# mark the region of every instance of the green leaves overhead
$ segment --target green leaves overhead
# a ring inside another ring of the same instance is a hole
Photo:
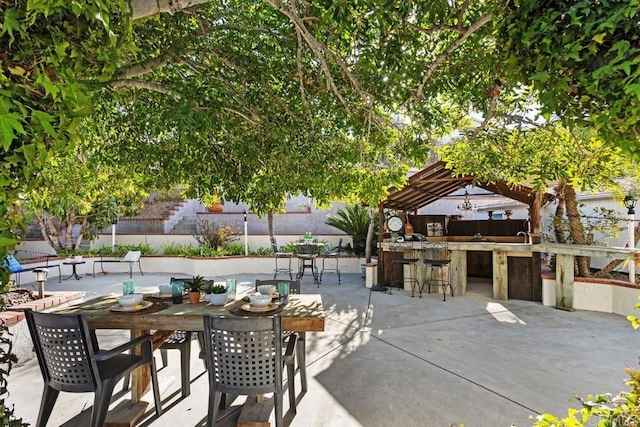
[[[585,1],[571,0],[542,3],[532,0],[518,0],[510,3],[508,13],[500,23],[499,30],[508,56],[505,61],[504,72],[517,80],[526,83],[528,79],[540,94],[543,111],[547,116],[555,115],[561,118],[567,126],[572,127],[576,122],[597,128],[608,142],[618,145],[627,151],[638,154],[638,126],[640,122],[640,113],[637,83],[640,76],[640,31],[638,20],[640,13],[640,4],[637,0],[625,1]]]

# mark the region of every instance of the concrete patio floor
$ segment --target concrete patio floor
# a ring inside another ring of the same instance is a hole
[[[567,312],[526,301],[497,301],[490,298],[491,286],[487,281],[473,280],[467,294],[442,301],[441,293],[412,298],[408,291],[394,290],[393,294],[369,292],[359,274],[345,274],[339,287],[335,274],[328,274],[318,289],[306,275],[302,282],[302,292],[322,294],[326,320],[326,332],[308,334],[307,354],[309,389],[302,397],[297,375],[298,410],[295,416],[288,409],[289,403],[285,393],[285,425],[294,427],[333,426],[485,426],[533,425],[529,417],[546,412],[564,416],[568,407],[577,407],[571,396],[627,390],[625,367],[637,367],[639,334],[623,316],[585,311]],[[196,351],[192,352],[192,389],[189,398],[181,399],[178,351],[169,351],[169,367],[159,370],[164,414],[156,419],[151,404],[141,426],[201,426],[206,424],[208,381]],[[9,378],[9,404],[15,404],[16,414],[32,425],[36,421],[43,384],[36,359],[14,367]],[[48,426],[88,426],[93,395],[61,393]],[[84,290],[87,298],[121,291],[122,281],[128,279],[128,274],[110,274],[46,284],[48,290]],[[168,282],[169,274],[134,274],[138,291],[155,292],[157,284]],[[108,347],[129,338],[124,331],[97,331],[101,347]],[[238,398],[225,413],[218,426],[235,426],[243,400]],[[235,275],[241,284],[239,289],[249,291],[251,282],[269,275]],[[112,399],[112,407],[129,394],[120,392]]]

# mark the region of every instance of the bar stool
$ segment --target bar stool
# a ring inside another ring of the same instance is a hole
[[[279,250],[275,237],[270,238],[273,254],[275,258],[274,280],[280,274],[287,274],[290,276],[290,280],[292,280],[292,276],[291,261],[293,254],[292,252],[284,252]],[[278,259],[288,259],[288,267],[284,266],[278,266]]]
[[[448,287],[453,298],[454,294],[451,283],[450,276],[450,257],[447,243],[437,242],[426,242],[421,245],[423,260],[425,269],[430,268],[428,279],[425,271],[425,279],[420,289],[420,297],[422,297],[422,291],[425,285],[427,285],[429,294],[431,292],[431,287],[442,287],[443,291],[444,301],[446,301],[446,292]],[[444,271],[446,267],[446,276]]]
[[[407,258],[404,258],[404,253],[402,259],[396,259],[392,260],[392,263],[402,265],[403,274],[401,279],[396,279],[389,288],[389,294],[392,294],[391,289],[395,283],[401,283],[404,290],[404,286],[408,281],[411,285],[412,295],[413,298],[415,288],[420,289],[420,284],[417,278],[417,263],[420,259],[416,256],[416,252],[413,248],[413,243],[397,242],[389,244],[392,251],[400,249],[410,249],[411,257]],[[404,267],[409,266],[409,273],[408,277],[405,277],[404,272]]]
[[[342,247],[343,240],[341,237],[338,242],[338,246],[332,249],[328,252],[321,254],[322,258],[322,268],[319,280],[321,284],[322,278],[325,271],[334,271],[337,273],[339,286],[341,284],[341,280],[339,266],[339,259],[343,250]],[[326,260],[335,260],[335,268],[329,268],[324,265]]]
[[[301,280],[304,276],[305,269],[310,268],[314,279],[314,283],[319,287],[320,283],[318,270],[316,262],[317,259],[318,243],[311,243],[307,244],[303,243],[301,244],[297,244],[298,254],[298,272],[296,278],[297,280]]]

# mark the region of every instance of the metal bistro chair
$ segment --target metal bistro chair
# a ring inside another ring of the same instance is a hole
[[[102,351],[94,350],[94,343],[83,315],[64,315],[26,311],[26,319],[45,384],[36,426],[45,427],[60,391],[69,392],[95,392],[91,423],[91,427],[100,427],[104,424],[114,388],[117,382],[135,369],[144,365],[149,365],[153,389],[156,413],[159,417],[162,413],[160,396],[152,347],[152,338],[147,334],[110,350]],[[141,347],[141,355],[130,354],[135,347]]]
[[[286,340],[290,334],[296,334],[296,340],[295,346],[296,352],[296,356],[298,360],[298,368],[300,375],[302,391],[307,391],[307,384],[306,365],[305,360],[306,356],[304,353],[304,334],[298,334],[294,332],[284,331],[283,334],[284,339]],[[300,280],[255,280],[255,290],[258,291],[258,286],[263,285],[276,285],[280,282],[288,282],[290,285],[290,294],[301,294]],[[289,387],[289,399],[295,402],[295,396],[293,387]],[[285,360],[285,364],[290,364],[293,368],[295,360],[292,358]],[[287,366],[288,370],[291,367]]]
[[[268,393],[274,393],[275,419],[276,427],[283,427],[283,361],[287,358],[293,358],[294,335],[289,338],[284,355],[280,316],[229,318],[216,317],[206,314],[204,318],[205,344],[205,357],[208,366],[209,392],[207,427],[214,427],[222,393],[237,395],[257,395]],[[288,386],[293,388],[293,374],[289,373]],[[291,400],[290,405],[295,412],[295,400]]]
[[[450,255],[447,243],[439,242],[424,242],[421,246],[425,268],[431,269],[428,274],[425,272],[423,284],[420,290],[420,296],[422,296],[422,290],[426,284],[430,294],[432,287],[442,287],[444,299],[446,302],[446,292],[448,287],[453,298],[454,293],[450,278]],[[446,275],[444,271],[446,267]]]
[[[341,237],[338,242],[338,245],[327,252],[321,254],[322,260],[322,268],[319,280],[321,284],[322,278],[325,271],[334,271],[337,273],[339,286],[341,283],[341,279],[339,267],[339,259],[343,251],[344,251],[342,247],[343,240]],[[324,263],[328,260],[335,260],[335,268],[327,268]]]
[[[394,284],[398,283],[402,285],[401,287],[404,289],[404,284],[408,282],[411,284],[412,296],[413,298],[415,289],[419,289],[421,297],[422,290],[419,282],[417,278],[417,263],[419,260],[415,251],[412,243],[398,242],[394,243],[390,243],[390,249],[393,251],[403,251],[403,258],[399,259],[393,259],[391,263],[402,265],[402,276],[396,279],[389,289],[389,294],[392,294],[391,290]],[[409,258],[404,258],[404,252],[408,250],[411,254]],[[405,267],[409,268],[408,276],[405,276]]]
[[[275,259],[274,280],[280,274],[288,274],[290,277],[290,279],[293,279],[292,274],[291,264],[291,260],[293,256],[293,252],[285,252],[280,250],[277,244],[275,237],[270,237],[271,246]],[[288,267],[280,266],[278,264],[278,259],[288,259]]]
[[[319,287],[320,284],[319,279],[319,275],[316,261],[318,254],[318,243],[302,243],[297,245],[298,255],[298,271],[296,279],[301,280],[304,276],[305,269],[310,268],[314,279],[314,283]]]

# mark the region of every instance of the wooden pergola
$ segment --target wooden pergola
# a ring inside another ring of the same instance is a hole
[[[384,220],[383,213],[385,209],[390,209],[408,212],[415,212],[420,208],[436,201],[469,184],[482,188],[488,191],[528,205],[532,233],[540,233],[540,211],[544,202],[552,200],[552,195],[544,192],[536,192],[532,189],[523,185],[513,186],[503,181],[483,183],[471,175],[456,176],[454,170],[446,168],[446,163],[442,161],[437,161],[410,177],[406,186],[400,189],[392,187],[388,190],[389,194],[386,200],[379,204],[380,225]]]

